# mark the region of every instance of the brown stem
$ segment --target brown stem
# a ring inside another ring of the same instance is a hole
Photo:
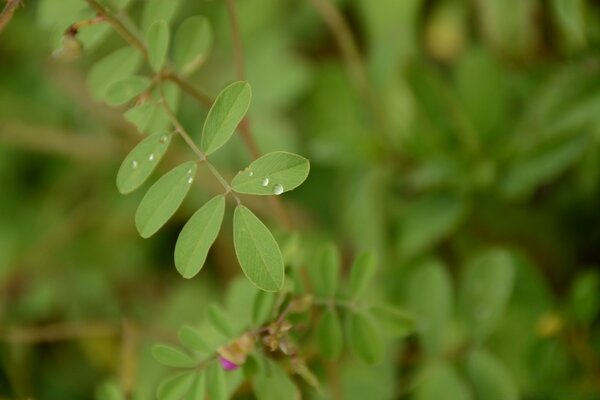
[[[243,50],[240,31],[239,22],[235,0],[225,0],[229,17],[231,27],[232,41],[234,50],[234,54],[237,77],[238,80],[244,80],[245,72]]]
[[[8,23],[9,23],[12,18],[14,14],[15,9],[21,4],[21,0],[7,0],[6,4],[3,10],[0,14],[0,30],[1,32]]]

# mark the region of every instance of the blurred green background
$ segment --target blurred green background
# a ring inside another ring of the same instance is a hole
[[[514,286],[508,308],[483,344],[509,374],[502,375],[523,400],[600,400],[600,97],[600,3],[592,0],[238,0],[248,79],[254,92],[250,114],[261,151],[292,150],[311,159],[311,174],[302,187],[282,197],[308,242],[328,238],[339,244],[347,264],[359,249],[376,250],[381,263],[375,296],[419,312],[431,297],[441,298],[447,317],[439,327],[445,365],[422,381],[414,378],[428,357],[415,338],[392,344],[387,360],[374,368],[349,361],[339,364],[343,399],[431,399],[430,388],[465,387],[467,398],[447,392],[447,399],[482,398],[471,385],[464,355],[472,333],[460,317],[463,269],[483,249],[507,248],[515,262]],[[65,28],[88,14],[57,15],[59,0],[26,0],[0,35],[0,399],[91,399],[102,382],[114,380],[133,387],[134,399],[151,399],[164,369],[150,358],[149,346],[157,341],[173,340],[177,328],[185,323],[197,324],[209,304],[233,298],[241,274],[232,250],[230,226],[226,223],[202,273],[192,281],[182,280],[173,266],[173,246],[182,225],[202,201],[219,188],[205,178],[162,232],[146,241],[137,236],[132,216],[143,193],[119,196],[114,183],[120,161],[141,137],[119,111],[94,100],[85,79],[93,63],[125,43],[112,31],[89,33],[81,57],[67,64],[52,57]],[[188,15],[205,14],[213,24],[215,42],[209,60],[191,79],[214,95],[235,76],[228,19],[223,1],[182,1],[170,24],[175,27]],[[214,160],[229,178],[250,161],[238,136]],[[188,130],[199,135],[206,111],[188,98],[180,97],[179,116]],[[443,266],[442,288],[420,287],[414,271],[426,271],[433,264]],[[277,230],[267,202],[258,201],[250,206]],[[144,1],[132,0],[126,8],[131,19],[138,22]],[[186,156],[182,146],[163,169]],[[325,5],[334,5],[340,14],[329,14]]]

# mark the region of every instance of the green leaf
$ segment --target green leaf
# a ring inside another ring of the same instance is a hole
[[[277,363],[269,359],[265,358],[263,367],[254,376],[252,380],[255,395],[257,400],[300,400],[300,393],[298,389],[286,373],[281,368]]]
[[[260,325],[267,322],[272,313],[275,300],[275,296],[274,294],[262,291],[258,291],[256,295],[254,300],[252,312],[252,320],[255,325]]]
[[[206,372],[207,376],[206,377],[207,389],[209,396],[210,400],[226,400],[229,398],[228,394],[225,374],[223,370],[217,362],[215,362],[209,366]]]
[[[87,80],[94,98],[98,100],[105,99],[109,87],[115,82],[132,75],[138,68],[142,59],[141,54],[134,48],[127,46],[111,53],[98,61],[91,69]]]
[[[194,380],[195,372],[185,372],[183,373],[179,373],[168,377],[162,381],[157,390],[157,396],[159,400],[181,400],[189,391]]]
[[[398,309],[387,306],[375,306],[369,310],[374,319],[382,326],[384,332],[388,333],[392,336],[398,338],[406,337],[415,331],[415,320],[411,315]]]
[[[178,338],[181,344],[191,350],[197,352],[207,354],[213,353],[211,349],[206,343],[199,332],[193,328],[189,326],[184,326],[179,329],[178,334]]]
[[[188,396],[185,400],[204,400],[206,395],[206,375],[204,371],[201,371],[196,374],[196,378],[191,388]]]
[[[180,206],[187,194],[190,188],[197,170],[197,166],[195,162],[190,161],[176,167],[164,175],[156,182],[150,188],[142,200],[136,212],[135,221],[137,229],[140,234],[143,238],[147,238],[151,236],[155,233],[167,222]]]
[[[506,368],[488,352],[481,350],[475,350],[467,356],[466,371],[468,378],[472,384],[479,399],[492,400],[515,400],[519,399],[519,395],[516,383],[510,375]]]
[[[334,308],[330,308],[325,310],[316,329],[317,333],[318,343],[321,355],[329,359],[336,359],[340,357],[343,347],[343,335],[341,323],[338,314]]]
[[[249,108],[251,97],[251,89],[249,84],[243,81],[239,81],[227,86],[217,97],[208,114],[204,124],[201,141],[201,146],[206,155],[209,155],[224,145],[230,138]]]
[[[118,383],[113,381],[108,381],[99,386],[96,392],[96,397],[95,395],[96,400],[124,400],[124,396],[122,392]]]
[[[171,140],[171,135],[167,133],[158,133],[148,137],[135,146],[125,158],[121,165],[117,174],[116,184],[120,193],[125,194],[131,193],[142,185],[150,176],[160,161],[167,150]]]
[[[515,270],[513,259],[507,252],[500,250],[491,250],[477,256],[467,265],[463,278],[461,292],[461,302],[462,310],[469,326],[469,330],[477,339],[482,339],[493,331],[504,311],[511,295],[513,286]]]
[[[373,279],[376,272],[376,256],[371,252],[365,252],[357,256],[351,268],[350,277],[350,290],[352,297],[357,298],[363,295],[366,289]]]
[[[170,33],[168,23],[164,20],[160,20],[153,22],[147,32],[146,37],[148,52],[148,61],[150,65],[155,72],[159,72],[164,65],[168,50]]]
[[[317,254],[317,259],[307,265],[307,268],[313,289],[316,295],[328,299],[334,297],[337,291],[339,281],[340,269],[340,261],[337,249],[334,244],[328,244],[321,249]]]
[[[178,349],[174,347],[167,345],[160,344],[152,347],[152,354],[157,361],[162,364],[166,366],[178,368],[190,368],[195,366],[195,361],[189,356]]]
[[[188,75],[201,65],[207,57],[212,43],[212,32],[209,20],[205,17],[201,16],[192,16],[184,21],[180,26],[176,33],[174,41],[174,46],[173,59],[176,69],[185,75]]]
[[[234,178],[231,183],[233,190],[239,193],[259,195],[278,195],[294,189],[304,182],[309,173],[310,165],[308,159],[292,153],[281,151],[277,151],[266,154],[252,162],[244,171],[240,171]]]
[[[154,113],[157,105],[150,101],[143,102],[145,103],[135,105],[124,113],[125,119],[134,125],[138,131],[144,133],[152,119]]]
[[[107,89],[105,99],[108,104],[112,106],[119,106],[131,100],[135,97],[139,95],[150,87],[151,82],[148,78],[141,76],[131,76],[119,80],[111,84]]]
[[[420,335],[429,356],[436,356],[442,351],[443,341],[453,309],[453,294],[452,283],[444,265],[437,261],[427,261],[422,264],[415,266],[415,270],[409,278],[408,283],[408,307],[415,318]]]
[[[596,317],[600,310],[600,275],[596,270],[591,270],[581,274],[576,278],[571,287],[569,300],[570,310],[572,314],[578,322],[591,323]]]
[[[473,397],[467,385],[451,366],[444,364],[434,364],[427,367],[423,373],[420,383],[417,387],[415,400],[438,400],[442,399],[453,400],[472,400]],[[481,398],[486,400],[488,398]]]
[[[243,271],[246,276],[255,286],[264,291],[273,292],[281,290],[284,282],[284,268],[282,256],[278,245],[270,231],[249,209],[242,205],[238,205],[235,210],[233,226],[234,232],[234,244],[237,257]]]
[[[364,315],[354,312],[349,312],[348,335],[348,345],[356,356],[363,361],[369,364],[373,364],[379,362],[383,355],[383,347],[380,336],[369,319]]]
[[[209,321],[217,331],[225,337],[230,339],[235,336],[235,332],[225,312],[218,306],[213,304],[208,308],[207,316]]]
[[[145,6],[143,10],[141,22],[141,28],[142,32],[146,32],[155,21],[164,20],[168,22],[174,17],[181,4],[181,0],[144,0]]]
[[[176,243],[174,256],[176,268],[184,278],[189,279],[196,275],[204,265],[208,252],[210,248],[216,239],[220,230],[225,210],[225,198],[222,194],[213,198],[197,211],[194,214],[186,224],[179,235]]]

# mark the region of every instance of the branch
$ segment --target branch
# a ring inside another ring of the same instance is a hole
[[[3,10],[0,14],[0,33],[4,28],[9,22],[12,18],[14,14],[15,9],[21,4],[21,0],[7,0],[6,4]]]

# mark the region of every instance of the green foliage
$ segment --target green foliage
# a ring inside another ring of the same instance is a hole
[[[468,355],[467,362],[467,375],[473,384],[475,392],[478,398],[494,400],[517,400],[519,396],[515,383],[505,368],[489,354],[481,350],[477,350]]]
[[[366,316],[359,313],[350,312],[348,322],[348,344],[350,348],[358,358],[367,363],[371,364],[379,362],[383,355],[383,346],[380,335],[376,330],[372,322]]]
[[[159,20],[152,23],[146,34],[146,39],[148,46],[148,61],[150,65],[155,72],[159,72],[163,67],[166,60],[169,44],[169,40],[170,34],[168,25],[165,20]]]
[[[212,32],[210,24],[207,18],[202,16],[193,16],[186,19],[179,27],[175,35],[173,46],[173,61],[176,69],[185,75],[189,75],[195,70],[200,67],[207,57],[212,44]]]
[[[274,362],[268,359],[265,359],[262,367],[254,377],[252,381],[257,400],[269,400],[286,399],[295,400],[301,398],[298,390],[286,373]]]
[[[317,330],[319,349],[321,354],[325,357],[331,359],[336,359],[340,357],[343,349],[343,333],[341,321],[335,309],[327,309],[323,314],[316,329]]]
[[[106,91],[106,100],[109,105],[116,106],[121,105],[128,102],[146,90],[150,87],[151,82],[148,78],[141,76],[131,76],[116,81],[109,86]]]
[[[177,349],[170,346],[164,345],[155,345],[152,350],[153,355],[157,361],[164,365],[171,367],[184,368],[193,366],[194,362],[192,358]]]

